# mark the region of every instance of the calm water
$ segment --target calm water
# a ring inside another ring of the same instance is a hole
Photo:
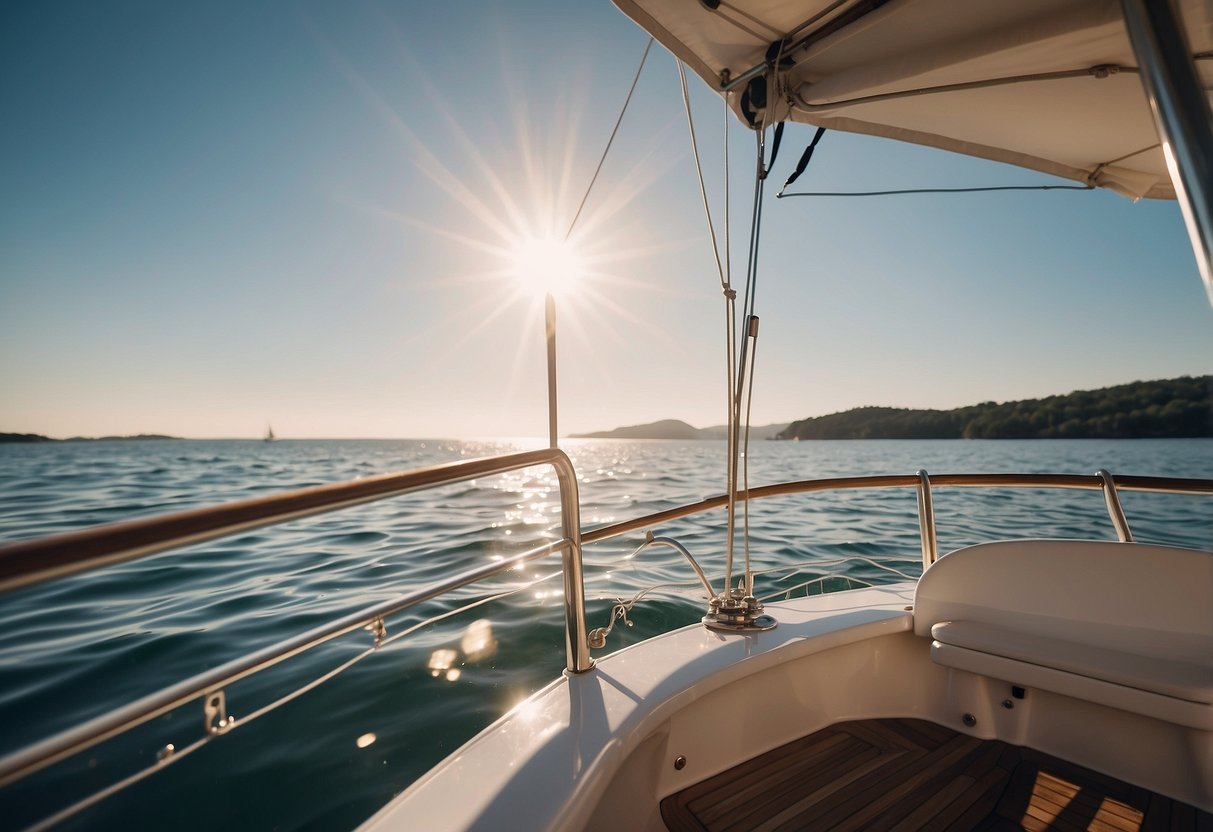
[[[416,494],[171,553],[0,597],[0,755],[240,655],[450,574],[552,539],[559,522],[554,476],[537,469]],[[369,634],[349,635],[226,689],[237,728],[68,819],[64,828],[351,828],[469,737],[559,673],[564,657],[559,564],[542,561],[389,619],[389,634],[418,630],[381,647],[333,678],[262,716],[257,711],[368,650]],[[512,443],[389,441],[119,441],[0,447],[0,540],[11,541],[94,524],[523,448]],[[874,473],[1025,472],[1091,473],[1104,466],[1116,473],[1213,478],[1213,440],[1061,441],[756,443],[751,452],[750,483]],[[781,597],[891,580],[920,571],[914,494],[901,490],[775,498],[752,506],[750,549],[762,574],[759,596]],[[723,492],[723,442],[570,441],[566,446],[580,474],[583,523],[588,527],[649,513]],[[204,736],[201,703],[192,704],[0,791],[0,828],[21,828],[148,767],[166,742],[184,750]],[[702,594],[677,554],[663,549],[627,557],[644,536],[637,534],[586,548],[590,626],[606,625],[612,604],[657,584],[607,642],[609,651],[668,628],[694,622],[702,613]],[[1011,536],[1115,537],[1098,492],[943,489],[935,494],[940,550]],[[1137,540],[1213,549],[1213,503],[1208,498],[1126,494],[1122,501]],[[653,530],[680,538],[719,584],[723,568],[723,512],[713,512]]]

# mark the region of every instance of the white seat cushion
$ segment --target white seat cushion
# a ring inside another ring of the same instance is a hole
[[[929,568],[920,581],[915,596],[915,633],[932,637],[931,658],[943,665],[1029,687],[1038,688],[1205,730],[1213,728],[1213,553],[1148,545],[1105,542],[1038,540],[983,544],[951,553]]]
[[[1213,704],[1213,666],[1160,658],[1078,643],[1058,638],[1048,638],[975,622],[941,622],[932,627],[932,637],[939,642],[1068,672],[1196,703]]]

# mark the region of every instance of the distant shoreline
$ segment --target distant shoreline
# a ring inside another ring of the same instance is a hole
[[[839,440],[898,439],[915,440],[992,439],[1137,439],[1213,437],[1213,375],[1129,383],[1041,398],[997,403],[992,401],[948,410],[935,410],[872,406],[784,423],[748,427],[749,440]],[[729,433],[726,425],[698,428],[680,420],[667,419],[605,431],[569,434],[569,439],[686,440],[724,440]],[[0,433],[0,443],[23,443],[179,440],[185,437],[152,434],[57,439],[33,433]],[[419,438],[411,441],[451,441],[447,439]]]
[[[0,433],[0,443],[30,444],[35,443],[82,442],[111,441],[120,441],[177,440],[184,439],[182,437],[154,434],[143,434],[120,436],[86,437],[73,437],[62,439],[58,439],[38,434],[14,433]]]
[[[796,421],[776,437],[784,440],[879,439],[1085,439],[1204,438],[1213,436],[1213,376],[1183,377],[1173,379],[1135,382],[1100,389],[1075,391],[1068,394],[1001,403],[988,402],[945,411],[883,407],[864,407],[833,414]]]
[[[1072,439],[1213,438],[1213,376],[1183,377],[1174,379],[1138,382],[1094,390],[1076,391],[1063,395],[1001,403],[989,402],[948,410],[933,410],[886,407],[860,407],[833,414],[799,420],[787,425],[771,425],[751,428],[750,439],[802,440],[935,439]],[[698,429],[682,421],[670,419],[575,435],[571,438],[691,440],[724,438],[726,427]]]
[[[612,430],[570,434],[569,439],[643,439],[666,440],[722,440],[727,438],[728,432],[727,426],[721,425],[700,429],[680,420],[669,419],[651,423],[616,428]],[[789,427],[788,422],[768,425],[750,426],[750,440],[774,439],[778,433]]]

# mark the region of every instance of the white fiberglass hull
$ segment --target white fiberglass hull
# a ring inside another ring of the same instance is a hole
[[[970,735],[1030,747],[1208,810],[1213,804],[1213,731],[1044,689],[1030,688],[1023,699],[1012,699],[1011,682],[948,666],[932,659],[933,639],[914,634],[915,585],[909,583],[796,599],[767,606],[780,623],[776,630],[747,636],[721,635],[695,625],[646,641],[601,660],[593,671],[556,681],[470,741],[367,822],[365,829],[664,829],[658,803],[665,797],[785,743],[843,720],[914,716]]]

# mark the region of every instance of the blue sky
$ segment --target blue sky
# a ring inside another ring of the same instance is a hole
[[[513,239],[567,229],[609,134],[648,37],[608,3],[445,3],[263,3],[6,3],[0,22],[0,430],[63,436],[155,432],[201,437],[257,436],[270,421],[279,435],[295,437],[460,437],[542,435],[546,428],[541,305],[510,274]],[[940,408],[1213,371],[1213,320],[1175,203],[1130,202],[1107,192],[767,202],[756,308],[762,323],[753,418],[756,423],[782,422],[868,404]],[[704,425],[724,422],[722,303],[699,199],[674,60],[655,46],[618,139],[576,229],[586,273],[559,308],[561,431],[587,431],[666,417]],[[1047,182],[1038,174],[879,140],[828,133],[798,186],[826,190]],[[718,227],[723,218],[721,105],[692,77],[696,123]],[[753,136],[736,123],[730,125],[734,268],[745,258]],[[783,181],[813,131],[792,125],[771,180]]]

